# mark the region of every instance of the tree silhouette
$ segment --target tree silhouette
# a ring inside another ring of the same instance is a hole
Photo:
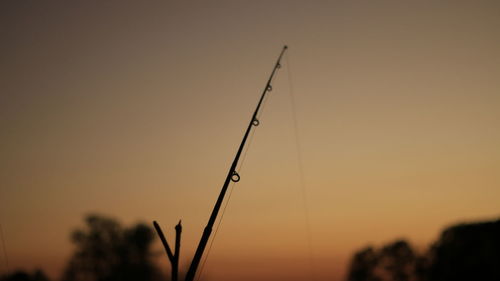
[[[72,233],[72,240],[76,247],[75,251],[68,263],[63,275],[62,281],[130,281],[134,280],[149,281],[160,281],[165,280],[153,263],[152,259],[151,246],[154,238],[152,229],[144,224],[138,224],[129,228],[124,228],[114,219],[96,215],[91,215],[86,218],[86,228],[77,230]]]
[[[430,267],[428,271],[428,280],[441,281],[446,281],[451,280],[456,281],[467,280],[496,281],[500,280],[500,220],[495,221],[471,224],[462,224],[451,227],[443,232],[438,242],[434,244],[429,254],[431,259]]]
[[[414,252],[409,243],[403,240],[399,240],[382,248],[380,255],[379,260],[380,265],[390,280],[399,281],[408,281],[413,279],[415,268],[416,256]]]
[[[368,247],[356,253],[352,259],[347,281],[380,281],[384,280],[399,281],[410,281],[415,279],[415,273],[417,257],[409,243],[403,240],[396,240],[396,241],[385,246],[381,250],[376,250],[371,247]]]
[[[380,279],[376,276],[374,272],[378,262],[378,257],[376,251],[372,247],[368,247],[362,250],[361,250],[355,254],[351,262],[350,271],[348,277],[348,281],[379,281]]]
[[[36,270],[33,274],[30,274],[26,272],[22,271],[17,271],[8,275],[4,276],[0,278],[0,281],[49,281],[48,277],[46,276],[44,272],[40,270]]]
[[[500,281],[500,220],[496,221],[456,225],[446,229],[437,242],[433,244],[429,251],[421,255],[416,254],[409,243],[403,240],[398,240],[385,246],[378,250],[371,247],[365,248],[355,253],[351,262],[347,277],[347,281],[468,281],[472,280],[491,281]]]

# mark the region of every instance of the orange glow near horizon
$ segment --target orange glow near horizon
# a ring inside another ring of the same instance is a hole
[[[316,281],[342,280],[352,252],[370,244],[377,246],[404,237],[423,252],[448,224],[499,217],[500,179],[500,36],[499,1],[453,1],[416,3],[392,1],[357,3],[346,1],[317,2],[291,1],[220,1],[216,4],[163,2],[151,3],[86,1],[79,3],[0,3],[0,29],[2,35],[0,73],[0,216],[11,270],[42,268],[53,278],[59,277],[72,248],[68,233],[82,225],[85,214],[96,213],[113,216],[125,223],[159,221],[170,239],[178,219],[183,221],[181,268],[189,263],[260,93],[281,47],[288,44],[290,65],[284,61],[267,100],[243,166],[203,274],[209,280],[303,280],[309,276],[309,252],[297,162],[287,71],[290,67],[302,151],[313,254],[312,265]],[[3,248],[0,254],[0,275],[7,272]],[[162,255],[158,262],[168,271],[167,261]]]

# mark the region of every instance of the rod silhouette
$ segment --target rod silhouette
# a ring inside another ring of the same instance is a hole
[[[271,91],[272,87],[271,83],[277,69],[281,67],[281,59],[287,48],[285,44],[275,64],[270,76],[262,93],[258,103],[249,123],[241,143],[227,175],[208,222],[204,230],[194,256],[190,266],[186,275],[185,281],[193,281],[199,264],[212,231],[213,226],[215,222],[229,185],[230,181],[237,182],[241,179],[236,170],[237,165],[249,134],[253,126],[258,126],[259,124],[257,117],[259,110],[267,92]]]

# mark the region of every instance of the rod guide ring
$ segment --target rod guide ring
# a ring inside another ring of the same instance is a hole
[[[257,126],[261,123],[260,122],[256,117],[255,119],[253,119],[252,124],[253,126]]]
[[[235,183],[240,181],[240,177],[238,173],[235,171],[234,170],[231,176],[231,181],[235,182]]]

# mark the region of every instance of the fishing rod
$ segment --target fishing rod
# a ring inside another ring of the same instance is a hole
[[[205,248],[210,236],[214,224],[218,214],[228,187],[230,182],[230,181],[237,182],[241,179],[236,169],[239,159],[251,130],[253,126],[258,126],[260,122],[257,118],[257,115],[267,92],[271,91],[272,87],[271,83],[277,69],[281,67],[280,61],[287,48],[286,44],[282,50],[268,80],[258,103],[249,123],[243,138],[223,185],[208,222],[204,230],[198,246],[186,276],[185,281],[193,281],[197,269]]]
[[[210,217],[201,237],[200,241],[197,248],[185,278],[185,281],[193,281],[205,249],[211,235],[213,226],[216,220],[230,182],[238,182],[241,176],[237,173],[236,168],[250,132],[254,126],[258,126],[260,122],[257,118],[258,113],[266,94],[272,90],[271,82],[276,72],[281,66],[281,58],[288,47],[285,45],[281,51],[268,80],[261,95],[255,110],[251,118],[235,157],[230,167],[227,175]],[[157,231],[163,243],[173,267],[172,273],[176,275],[173,281],[177,281],[177,274],[178,254],[174,259],[175,253],[173,256],[172,254],[158,224],[154,222]],[[176,241],[180,240],[180,231],[178,231],[176,237]]]

